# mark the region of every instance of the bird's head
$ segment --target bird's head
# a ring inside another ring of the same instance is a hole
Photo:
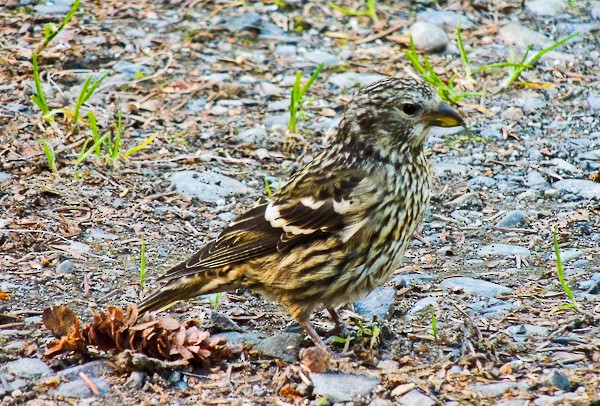
[[[357,93],[347,109],[342,122],[339,137],[360,137],[350,142],[376,147],[381,153],[404,150],[421,151],[425,140],[431,127],[447,127],[464,126],[464,122],[460,115],[447,105],[443,103],[434,88],[422,80],[406,77],[385,79],[363,88]],[[345,142],[350,141],[343,139],[339,141]]]

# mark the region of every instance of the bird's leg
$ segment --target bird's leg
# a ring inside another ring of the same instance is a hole
[[[331,357],[333,357],[333,353],[328,349],[326,345],[318,334],[312,326],[308,320],[304,321],[299,321],[299,323],[304,329],[307,333],[311,339],[318,348],[323,351]]]
[[[341,322],[339,316],[336,311],[334,307],[328,307],[327,310],[329,313],[335,325],[333,332],[338,335],[343,333],[344,327]]]

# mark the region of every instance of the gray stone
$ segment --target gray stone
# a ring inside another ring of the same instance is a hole
[[[581,174],[581,169],[580,169],[574,165],[560,158],[555,158],[549,161],[549,162],[556,167],[555,168],[555,169],[561,171],[576,174]],[[600,153],[600,149],[598,152]]]
[[[281,114],[273,114],[265,116],[263,120],[264,124],[268,127],[287,127],[289,120],[290,116],[289,113],[285,113]]]
[[[505,330],[513,337],[514,341],[522,342],[527,340],[528,336],[532,335],[544,337],[548,336],[549,330],[545,327],[532,325],[523,324],[510,326]]]
[[[466,277],[453,277],[445,279],[441,282],[440,286],[445,289],[461,289],[466,292],[471,294],[475,294],[486,297],[494,297],[502,294],[511,292],[513,289],[483,280]]]
[[[547,185],[546,179],[544,177],[540,172],[536,171],[533,171],[529,172],[524,181],[524,185],[531,187],[538,187],[542,186]]]
[[[513,210],[505,214],[500,221],[498,221],[496,225],[499,227],[508,228],[516,228],[523,227],[526,223],[526,218],[525,213],[519,210]]]
[[[92,249],[90,245],[81,242],[75,241],[71,241],[68,246],[69,249],[78,253],[82,254],[91,252]]]
[[[125,383],[124,386],[130,389],[134,389],[138,390],[142,388],[144,384],[145,378],[145,373],[140,371],[133,371],[128,378]]]
[[[185,107],[186,113],[192,115],[200,113],[204,111],[208,102],[207,99],[203,98],[193,98],[186,103]]]
[[[290,100],[282,99],[284,100],[275,100],[268,103],[265,108],[265,111],[271,112],[274,111],[287,111],[289,108],[290,104]]]
[[[539,47],[546,47],[551,45],[552,41],[544,35],[533,30],[518,23],[510,23],[502,27],[501,27],[498,34],[500,39],[507,44],[513,44],[525,48],[530,45],[533,45]]]
[[[369,406],[394,406],[393,402],[387,399],[378,398],[374,398],[368,405]]]
[[[481,187],[485,187],[490,188],[496,185],[497,182],[493,178],[485,176],[477,176],[467,181],[467,185],[472,189],[477,190],[481,188]]]
[[[116,240],[119,238],[116,234],[110,233],[107,232],[97,227],[93,227],[88,230],[86,236],[95,240]]]
[[[236,344],[241,343],[255,345],[262,341],[264,338],[264,336],[254,333],[227,332],[222,332],[224,333],[220,333],[213,335],[216,337],[225,337],[228,344]]]
[[[366,397],[381,381],[381,378],[363,375],[328,373],[311,373],[310,378],[314,387],[314,394],[318,396],[325,396],[331,402],[341,402],[350,401],[360,396]]]
[[[23,378],[35,378],[48,375],[52,373],[51,368],[41,360],[36,358],[22,358],[7,363],[1,368],[8,373]]]
[[[452,31],[453,34],[456,28],[460,24],[461,28],[472,28],[474,25],[472,21],[463,14],[459,12],[444,10],[426,10],[428,11],[421,12],[417,14],[417,19]]]
[[[519,93],[517,99],[516,97],[515,103],[521,107],[525,113],[530,114],[534,114],[538,112],[542,109],[547,106],[548,102],[538,94],[534,92],[530,91],[524,91]]]
[[[409,29],[409,33],[412,37],[416,48],[426,52],[437,52],[445,50],[445,49],[448,44],[448,38],[445,32],[437,26],[426,22],[416,21]]]
[[[429,297],[427,297],[419,300],[414,304],[408,312],[408,314],[417,314],[430,307],[435,305],[437,302],[437,298],[433,296]]]
[[[383,75],[377,74],[366,74],[354,72],[348,72],[334,74],[329,77],[329,82],[334,85],[341,88],[346,88],[353,87],[357,85],[363,87],[384,79],[388,77]]]
[[[70,10],[73,0],[59,0],[51,3],[45,4],[39,4],[35,6],[35,11],[40,14],[49,15],[63,15],[67,14]]]
[[[529,400],[525,399],[512,399],[508,400],[504,400],[494,404],[496,406],[526,406],[529,402]]]
[[[325,67],[328,67],[336,65],[340,63],[340,61],[336,55],[318,49],[308,52],[304,57],[309,61],[319,64],[323,63]]]
[[[555,370],[553,370],[545,379],[546,383],[553,386],[562,391],[567,392],[572,392],[572,386],[567,376]]]
[[[514,257],[515,255],[522,256],[529,256],[530,252],[528,249],[516,246],[504,244],[491,244],[480,247],[472,252],[471,254],[482,258],[486,258],[490,256],[503,257]]]
[[[69,274],[73,271],[74,267],[73,263],[69,260],[65,260],[58,264],[56,268],[56,272],[60,274]]]
[[[3,396],[7,394],[11,394],[12,392],[24,387],[27,386],[27,381],[23,379],[18,378],[11,381],[8,381],[4,375],[0,372],[0,396]]]
[[[260,341],[254,348],[259,351],[264,355],[269,357],[278,358],[291,363],[298,361],[298,354],[301,341],[302,342],[304,335],[298,333],[278,332]]]
[[[423,394],[417,389],[414,389],[400,397],[397,404],[401,406],[432,406],[436,404],[434,400]]]
[[[279,96],[283,95],[284,91],[282,88],[269,82],[262,82],[260,85],[261,92],[263,96],[271,97],[274,96]]]
[[[503,244],[490,244],[479,248],[474,252],[477,256],[482,257],[490,256],[503,257],[513,257],[516,255],[524,257],[530,257],[530,251],[526,248],[513,245]]]
[[[240,332],[244,332],[244,329],[242,328],[226,314],[219,312],[212,312],[211,316],[211,320],[213,324],[212,327],[213,331],[217,332],[232,331]]]
[[[559,190],[564,191],[571,193],[576,194],[586,199],[600,199],[600,183],[594,182],[590,180],[578,179],[564,179],[552,184],[554,188]]]
[[[480,317],[487,318],[499,318],[508,314],[518,309],[518,306],[511,303],[493,298],[488,298],[485,300],[479,301],[474,303],[470,303],[468,306],[472,311]]]
[[[467,174],[468,170],[468,166],[449,162],[448,163],[444,162],[439,162],[432,165],[436,176],[439,177],[449,174],[450,175],[459,175],[463,176]]]
[[[501,395],[507,391],[513,389],[523,390],[527,390],[527,385],[522,383],[512,382],[497,382],[499,383],[487,384],[476,384],[470,386],[470,390],[482,397],[487,398],[493,398],[497,397]]]
[[[590,94],[587,99],[588,105],[591,110],[600,110],[600,95],[596,94]]]
[[[242,142],[256,143],[255,144],[259,143],[267,138],[268,134],[265,126],[257,125],[242,132],[237,135],[237,138]]]
[[[82,399],[85,398],[89,398],[95,396],[94,394],[86,382],[81,379],[77,379],[72,381],[60,384],[53,392],[57,396],[62,396]],[[98,390],[100,397],[104,397],[110,390],[110,385],[105,379],[99,378],[91,378],[92,382],[94,383]]]
[[[249,12],[231,18],[226,22],[225,27],[231,32],[236,32],[251,28],[256,29],[261,29],[263,24],[261,15],[257,13],[253,12]]]
[[[547,396],[543,395],[536,398],[532,403],[536,406],[546,406],[559,405],[576,404],[577,401],[582,402],[581,404],[587,404],[584,402],[589,401],[589,397],[586,396],[585,398],[577,394],[569,392],[554,396]]]
[[[59,378],[63,378],[69,380],[73,380],[79,378],[79,374],[83,372],[91,377],[99,377],[101,373],[112,371],[114,368],[103,360],[98,360],[68,368],[58,372],[56,375]]]
[[[429,274],[409,273],[411,274],[403,274],[395,276],[392,280],[396,288],[400,288],[409,287],[416,283],[425,283],[434,281],[436,278],[436,276]]]
[[[567,7],[567,3],[562,0],[533,0],[526,3],[526,8],[533,14],[537,16],[545,16],[550,17],[555,16],[565,11]]]
[[[0,183],[2,183],[4,182],[12,179],[12,175],[8,173],[0,171]]]
[[[372,291],[366,296],[358,300],[353,304],[356,312],[367,320],[371,320],[375,317],[379,320],[386,320],[390,318],[393,312],[393,305],[395,298],[396,290],[385,286],[380,286]]]
[[[216,202],[220,199],[233,195],[242,194],[251,194],[253,190],[237,180],[227,176],[211,171],[198,172],[196,171],[184,171],[171,174],[170,179],[179,193],[197,197],[203,202]]]
[[[578,155],[578,159],[583,160],[600,161],[600,149],[596,149],[596,150],[587,151],[580,154]]]
[[[581,256],[585,254],[586,253],[582,250],[578,249],[568,249],[564,250],[560,250],[561,261],[564,263],[568,262]],[[549,259],[556,260],[556,254],[553,252],[550,257],[551,258]]]

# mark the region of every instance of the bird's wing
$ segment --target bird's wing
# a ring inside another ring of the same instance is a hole
[[[357,196],[358,191],[362,191],[369,182],[365,174],[352,169],[328,174],[324,176],[305,174],[295,178],[278,193],[272,197],[268,203],[260,205],[241,215],[224,230],[217,239],[205,245],[191,258],[169,270],[161,279],[172,279],[208,270],[238,263],[279,251],[286,251],[298,245],[328,238],[334,233],[339,233],[341,240],[348,240],[362,224],[358,224],[363,217],[360,212],[364,210]]]

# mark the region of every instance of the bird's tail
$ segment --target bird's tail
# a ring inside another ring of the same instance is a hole
[[[146,312],[153,311],[162,311],[171,307],[180,301],[187,300],[195,297],[201,295],[216,293],[231,290],[237,288],[233,278],[227,277],[216,277],[213,272],[202,272],[189,277],[172,278],[163,286],[145,298],[138,305],[138,310],[140,315]]]

